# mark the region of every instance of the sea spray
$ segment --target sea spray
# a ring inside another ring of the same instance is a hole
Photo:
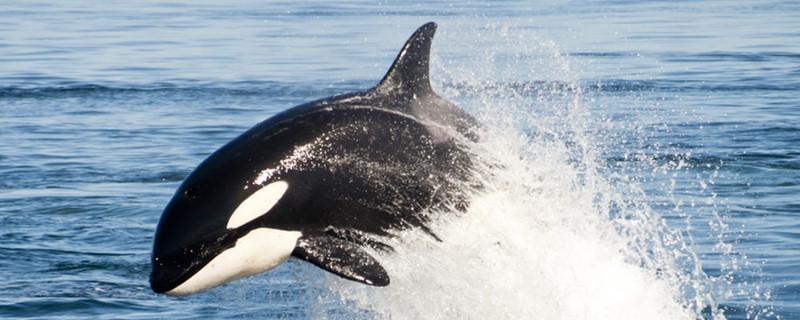
[[[697,257],[678,231],[671,229],[649,205],[647,197],[632,177],[608,167],[598,158],[604,151],[603,146],[616,145],[602,131],[614,125],[612,120],[591,113],[591,101],[585,101],[575,71],[571,70],[570,59],[560,52],[555,42],[520,35],[505,27],[489,26],[480,33],[491,40],[483,56],[469,57],[464,61],[448,60],[440,71],[439,91],[478,116],[486,126],[481,142],[472,147],[475,157],[482,160],[476,170],[483,186],[473,194],[468,212],[459,214],[443,212],[434,213],[433,228],[441,242],[417,230],[406,231],[391,240],[394,252],[380,256],[393,280],[388,288],[371,288],[328,277],[328,284],[342,301],[378,318],[473,319],[495,318],[570,319],[688,319],[703,317],[703,309],[711,310],[706,316],[725,318],[718,312]]]
[[[410,231],[394,239],[395,252],[383,257],[393,282],[389,288],[373,289],[332,279],[344,299],[358,301],[362,306],[385,318],[428,318],[437,319],[460,318],[478,319],[490,317],[498,318],[595,319],[669,319],[692,318],[692,310],[687,310],[681,303],[678,288],[651,269],[645,268],[633,261],[626,239],[617,232],[614,224],[600,208],[610,206],[597,204],[599,190],[587,190],[585,185],[576,185],[576,179],[585,179],[575,166],[565,161],[568,157],[563,149],[539,152],[543,157],[520,157],[520,152],[504,152],[494,159],[503,164],[485,175],[485,189],[474,196],[470,209],[467,213],[438,220],[433,228],[441,238],[440,242],[418,231]],[[507,150],[516,146],[533,146],[508,140],[505,132],[490,145]]]

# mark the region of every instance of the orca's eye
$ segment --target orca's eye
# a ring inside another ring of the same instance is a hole
[[[185,196],[193,199],[197,197],[199,193],[199,191],[197,187],[195,186],[190,186],[184,190],[184,194]]]

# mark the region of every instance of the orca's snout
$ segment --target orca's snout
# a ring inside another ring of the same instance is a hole
[[[173,290],[180,286],[192,277],[222,250],[218,242],[226,240],[226,237],[220,237],[218,241],[204,242],[199,242],[191,245],[181,246],[174,246],[174,243],[159,241],[161,237],[157,233],[157,238],[154,244],[153,254],[151,260],[151,264],[152,268],[150,278],[150,284],[153,291],[157,293],[175,294]]]
[[[168,293],[179,286],[188,279],[213,256],[214,243],[197,243],[190,245],[179,245],[179,244],[188,242],[182,239],[178,240],[172,237],[165,237],[167,234],[157,233],[151,258],[151,265],[150,284],[153,291],[157,293]]]
[[[159,294],[164,293],[172,289],[165,277],[163,276],[163,272],[158,271],[154,270],[150,276],[150,284],[151,288],[154,292]]]
[[[156,293],[165,293],[173,289],[179,285],[179,281],[182,277],[182,275],[178,268],[170,267],[168,266],[158,258],[153,258],[152,263],[152,268],[150,276],[150,285],[152,290]]]
[[[232,246],[231,242],[236,240],[237,233],[233,233],[218,225],[223,223],[212,219],[197,218],[188,224],[186,216],[190,214],[198,215],[199,211],[192,207],[192,203],[186,200],[184,192],[179,192],[170,202],[165,209],[159,222],[154,236],[151,260],[150,286],[154,292],[168,294],[192,277],[196,272],[227,247]],[[206,230],[214,230],[214,232],[203,232]]]

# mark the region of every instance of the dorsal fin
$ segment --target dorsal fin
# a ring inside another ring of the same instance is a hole
[[[417,29],[414,33],[407,41],[387,73],[381,81],[374,89],[385,93],[414,94],[420,96],[432,91],[429,75],[429,61],[431,45],[437,26],[435,22],[429,22]]]

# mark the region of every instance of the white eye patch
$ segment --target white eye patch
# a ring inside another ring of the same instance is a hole
[[[285,193],[288,188],[288,183],[281,181],[276,181],[262,188],[254,193],[241,203],[233,213],[229,219],[227,226],[228,229],[237,228],[261,216],[269,211],[281,198]]]

